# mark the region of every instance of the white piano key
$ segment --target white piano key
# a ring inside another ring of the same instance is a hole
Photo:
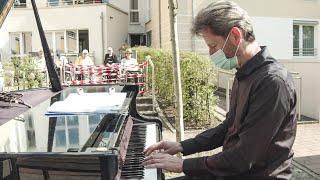
[[[149,124],[151,125],[147,125],[146,134],[146,141],[145,148],[146,148],[156,143],[157,141],[157,133],[156,124]],[[157,179],[157,169],[145,169],[144,172],[144,180],[150,180]]]

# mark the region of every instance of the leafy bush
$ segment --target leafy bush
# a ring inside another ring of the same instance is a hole
[[[5,70],[4,76],[5,80],[5,86],[15,86],[17,90],[18,89],[24,89],[42,87],[44,82],[45,82],[45,74],[37,69],[37,66],[34,61],[32,57],[26,56],[28,57],[14,57],[10,60],[5,61],[3,65]],[[13,85],[12,82],[12,77],[13,79]]]
[[[216,89],[215,80],[215,75],[213,67],[207,56],[205,56],[190,52],[182,52],[180,57],[181,61],[180,65],[181,69],[181,73],[184,111],[184,119],[186,126],[202,126],[211,123],[215,123],[215,119],[213,115],[213,112],[217,102],[217,99],[214,93]],[[135,48],[138,52],[138,61],[143,62],[146,56],[150,56],[155,66],[155,76],[156,94],[158,98],[165,101],[169,105],[174,105],[175,99],[172,55],[171,51],[165,50],[142,47]],[[149,87],[151,87],[151,81],[149,81]]]

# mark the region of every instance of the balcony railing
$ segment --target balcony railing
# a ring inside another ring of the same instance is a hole
[[[109,1],[107,0],[48,0],[48,4],[49,8],[51,6],[63,6],[70,5],[87,4],[97,4],[106,3]]]
[[[293,56],[317,56],[317,49],[315,48],[293,48]]]
[[[48,1],[44,3],[42,2],[37,2],[38,7],[53,7],[70,6],[78,5],[89,4],[98,4],[107,3],[110,1],[108,0],[46,0]],[[31,4],[27,3],[21,3],[17,1],[14,4],[14,8],[24,8],[31,7]]]
[[[27,6],[27,4],[25,3],[21,3],[16,1],[14,4],[14,8],[26,8]]]

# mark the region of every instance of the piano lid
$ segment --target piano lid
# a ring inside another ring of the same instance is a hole
[[[85,144],[91,135],[96,129],[101,120],[106,116],[113,118],[120,118],[127,115],[129,112],[129,108],[132,98],[132,91],[124,89],[124,86],[112,86],[116,88],[116,92],[120,92],[124,91],[127,92],[127,96],[122,106],[121,112],[111,116],[109,115],[94,114],[86,115],[67,116],[51,117],[45,116],[48,107],[55,101],[64,99],[71,93],[75,93],[79,87],[69,87],[60,92],[36,106],[35,106],[22,114],[1,125],[0,128],[1,135],[0,140],[0,152],[66,152],[71,149],[75,148],[80,150]],[[82,86],[85,92],[107,92],[111,86]],[[112,137],[113,131],[107,132],[104,137]]]

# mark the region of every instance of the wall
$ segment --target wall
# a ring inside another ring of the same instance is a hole
[[[114,5],[118,7],[122,10],[126,12],[129,12],[129,0],[109,0],[109,3]]]
[[[119,53],[118,49],[120,48],[122,44],[126,42],[128,33],[128,14],[118,11],[111,7],[107,7],[107,14],[105,18],[106,24],[106,28],[105,28],[107,40],[105,46],[105,51],[103,52],[107,53],[107,47],[109,47],[109,46],[113,48],[115,53],[119,55],[118,53]]]
[[[320,82],[319,84],[320,74],[319,70],[320,68],[320,61],[318,60],[302,59],[295,59],[293,60],[280,60],[280,62],[284,64],[289,70],[295,72],[299,72],[299,75],[302,79],[302,85],[301,96],[302,94],[301,106],[302,114],[315,119],[320,119],[320,94],[317,92],[320,92]],[[296,85],[297,91],[299,91],[298,87],[299,83],[296,79]]]
[[[150,19],[146,24],[146,32],[150,31],[151,29],[152,33],[152,42],[151,46],[155,48],[160,48],[160,29],[159,29],[161,25],[159,20],[161,13],[159,10],[159,2],[161,2],[161,0],[153,0],[149,2],[151,3],[150,7]]]
[[[128,30],[130,34],[144,34],[145,32],[145,24],[148,20],[149,22],[149,0],[138,0],[139,19],[139,23],[130,23],[130,13],[129,11],[128,20],[129,24],[129,28]],[[128,0],[128,4],[130,5],[130,0]]]

